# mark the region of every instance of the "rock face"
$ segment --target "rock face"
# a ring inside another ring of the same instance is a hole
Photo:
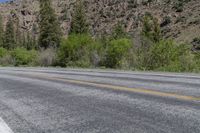
[[[141,22],[143,17],[146,12],[150,13],[159,20],[161,25],[162,33],[166,38],[172,38],[178,41],[186,41],[190,42],[196,37],[200,36],[200,4],[199,0],[182,0],[182,2],[179,0],[85,0],[86,13],[90,26],[90,30],[93,35],[98,35],[104,33],[111,33],[113,28],[118,22],[122,23],[126,30],[128,32],[134,37],[136,38],[141,29]],[[0,11],[4,18],[4,24],[6,23],[8,16],[11,16],[17,20],[19,20],[20,30],[23,32],[30,32],[37,35],[38,33],[39,7],[39,0],[13,0],[11,1],[0,5]],[[62,30],[65,35],[67,35],[70,29],[71,18],[73,12],[73,8],[76,0],[53,0],[53,6],[57,13],[60,21]]]

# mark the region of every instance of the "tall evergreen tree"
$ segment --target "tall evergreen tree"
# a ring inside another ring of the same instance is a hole
[[[32,31],[32,37],[33,47],[34,49],[38,49],[37,37],[36,36],[37,32],[37,28],[36,24],[33,24]]]
[[[143,24],[142,35],[146,37],[152,41],[154,42],[158,42],[162,37],[161,36],[160,26],[157,19],[152,16],[148,14],[147,13],[144,17]]]
[[[22,34],[22,47],[25,48],[26,48],[26,39],[24,31]]]
[[[161,34],[160,25],[158,22],[158,20],[154,18],[153,23],[153,39],[155,42],[159,42],[162,38]]]
[[[29,50],[35,49],[34,43],[33,36],[32,37],[28,31],[26,39],[26,49]]]
[[[77,0],[76,3],[74,13],[72,16],[71,31],[72,33],[79,34],[88,33],[88,25],[85,12],[84,4],[82,0]]]
[[[0,15],[0,47],[3,47],[3,38],[4,34],[3,25],[3,20],[1,14]]]
[[[61,32],[59,23],[57,19],[57,17],[53,8],[52,9],[51,0],[40,0],[40,20],[39,25],[40,31],[39,42],[39,46],[42,48],[46,49],[50,47],[54,47],[55,48],[59,47],[60,42],[61,38]]]
[[[17,18],[16,29],[15,35],[15,39],[17,47],[21,47],[23,46],[22,42],[23,44],[22,39],[22,35],[21,34],[19,22],[19,18]]]
[[[16,48],[15,47],[15,39],[14,26],[12,18],[9,18],[7,24],[6,23],[6,28],[4,38],[4,43],[3,47],[9,50]]]

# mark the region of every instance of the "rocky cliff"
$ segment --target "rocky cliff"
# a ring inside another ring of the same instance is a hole
[[[145,13],[149,13],[156,17],[159,21],[162,30],[162,34],[167,38],[172,38],[178,41],[184,41],[191,42],[195,37],[199,37],[200,33],[200,4],[199,0],[85,0],[85,4],[88,21],[90,25],[90,30],[93,35],[96,35],[104,33],[111,33],[112,29],[118,22],[122,23],[128,33],[129,32],[133,37],[137,38],[137,36],[140,32],[141,28],[141,22],[143,17]],[[39,5],[38,0],[13,0],[6,3],[0,5],[0,11],[3,16],[4,20],[4,24],[6,23],[8,16],[12,16],[19,24],[21,32],[30,32],[34,34],[38,34]],[[53,6],[59,16],[59,20],[64,34],[67,35],[70,28],[70,26],[75,0],[53,0]]]

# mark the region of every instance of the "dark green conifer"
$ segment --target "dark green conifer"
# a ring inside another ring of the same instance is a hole
[[[88,33],[88,25],[85,12],[84,4],[82,0],[77,0],[75,6],[75,7],[74,13],[72,17],[71,29],[71,33],[80,34]]]
[[[3,39],[4,33],[3,26],[3,22],[1,14],[0,15],[0,47],[3,47]]]
[[[161,39],[161,35],[160,26],[157,19],[150,15],[151,14],[146,14],[144,17],[143,21],[143,25],[142,34],[143,36],[148,38],[149,39],[153,42],[159,42]]]
[[[23,44],[22,40],[21,31],[20,32],[19,18],[17,18],[16,28],[15,39],[15,40],[17,47],[22,47],[23,46],[22,42]]]
[[[58,20],[54,10],[52,7],[51,2],[51,0],[40,0],[40,20],[39,25],[40,31],[39,42],[39,46],[42,48],[46,49],[50,47],[54,47],[55,48],[59,47],[61,38],[61,32]]]
[[[4,43],[3,47],[9,50],[11,50],[15,48],[16,44],[15,39],[14,26],[12,18],[9,18],[7,23],[6,26],[5,34],[4,39]]]

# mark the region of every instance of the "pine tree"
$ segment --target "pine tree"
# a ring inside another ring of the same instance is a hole
[[[0,15],[0,47],[3,47],[3,38],[4,34],[3,25],[3,21],[2,23],[3,20],[1,14]]]
[[[39,42],[39,46],[42,48],[46,49],[50,47],[54,47],[55,48],[59,47],[61,38],[61,32],[58,20],[57,19],[54,9],[53,9],[51,4],[51,0],[40,0],[40,20],[39,25],[40,31]]]
[[[27,50],[31,50],[34,49],[33,42],[32,36],[31,38],[29,31],[27,34],[26,41],[26,48]]]
[[[23,41],[22,43],[22,38],[20,28],[19,22],[19,18],[17,18],[16,30],[15,39],[15,40],[17,47],[22,47],[23,43],[22,45]]]
[[[151,24],[152,17],[148,15],[145,15],[143,21],[143,25],[142,29],[143,27],[142,31],[142,35],[148,38],[152,37],[151,36],[152,28],[152,22]]]
[[[88,24],[86,18],[85,10],[84,5],[82,0],[77,0],[76,2],[75,9],[74,13],[72,17],[71,30],[72,33],[79,34],[88,33]]]
[[[5,39],[4,44],[4,48],[8,49],[9,50],[16,48],[15,47],[15,38],[14,27],[13,20],[10,18],[9,18],[7,23],[6,26],[5,34],[4,39]]]
[[[161,36],[160,26],[157,19],[152,16],[148,14],[144,16],[143,24],[142,35],[146,37],[152,41],[153,42],[158,42],[160,41],[162,37]]]
[[[37,32],[37,25],[35,24],[33,24],[32,31],[32,39],[33,45],[33,49],[38,49],[37,38],[36,36]]]
[[[22,38],[22,47],[24,48],[28,47],[26,45],[26,40],[25,33],[23,31]]]
[[[23,37],[22,41],[23,47],[24,48],[28,50],[36,49],[36,47],[35,42],[36,44],[34,36],[31,35],[30,32],[27,32],[27,34],[23,33]]]
[[[160,41],[162,37],[161,36],[160,24],[159,24],[157,19],[154,18],[153,23],[153,39],[155,42],[159,42]]]

